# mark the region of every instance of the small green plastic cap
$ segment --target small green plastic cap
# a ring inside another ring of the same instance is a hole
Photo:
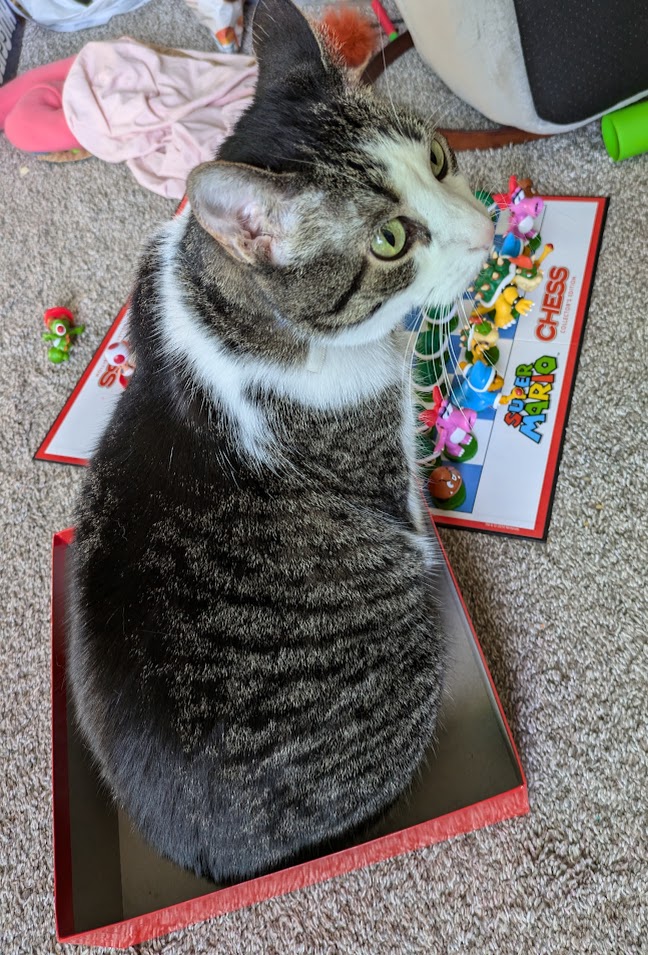
[[[619,140],[612,115],[605,115],[601,120],[601,130],[605,147],[610,157],[615,161],[621,160]]]
[[[604,115],[601,121],[601,129],[606,151],[615,162],[648,151],[648,101],[644,101]]]

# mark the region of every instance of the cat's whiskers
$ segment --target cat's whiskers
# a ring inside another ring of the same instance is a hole
[[[269,38],[269,34],[262,24],[255,20],[254,23],[254,32],[258,34],[262,34],[264,37]],[[268,14],[269,19],[276,23],[276,21]]]
[[[449,329],[444,338],[441,332],[439,345],[441,372],[441,382],[445,387],[448,398],[452,397],[452,381],[448,370],[447,363],[443,358],[444,347],[443,343],[447,338],[447,347],[455,368],[461,354],[456,352]],[[454,308],[463,313],[464,322],[467,321],[463,299],[459,298],[455,306],[448,305],[444,308],[438,323],[443,327],[451,315]],[[420,310],[420,322],[413,334],[415,342],[419,333],[422,322],[431,303],[431,294]],[[414,402],[414,387],[413,376],[414,362],[409,360],[410,388]],[[469,431],[468,420],[463,408],[459,407],[456,409],[462,414],[466,430]]]
[[[447,349],[449,361],[451,362],[453,375],[457,374],[458,361],[460,354],[455,349],[452,334],[448,323],[447,332]],[[445,381],[448,389],[448,397],[452,400],[452,380],[450,376],[450,372],[447,360],[443,365],[445,377]],[[455,312],[459,311],[458,302],[455,306]]]
[[[458,103],[453,103],[441,113],[435,111],[435,115],[431,118],[432,128],[436,131],[443,122],[444,127],[450,117],[451,118],[457,111],[462,104]]]
[[[470,427],[467,415],[465,413],[465,409],[459,406],[453,399],[452,384],[445,362],[443,366],[445,372],[448,389],[448,395],[452,401],[453,405],[462,416],[466,432],[470,432]],[[461,371],[458,368],[459,360],[461,356],[461,349],[456,351],[452,339],[452,335],[448,335],[448,342],[450,355],[456,375],[461,375]],[[457,300],[457,311],[462,310],[466,321],[466,317],[462,299]]]
[[[390,75],[387,69],[387,64],[385,52],[385,46],[383,46],[381,52],[383,63],[383,69],[382,78],[384,82],[380,85],[385,88],[394,116],[396,126],[401,135],[405,136],[405,135],[398,112],[395,106],[390,87]]]
[[[417,341],[425,315],[425,310],[423,306],[419,311],[419,314],[416,326],[410,331],[405,352],[403,367],[403,372],[401,378],[401,387],[405,388],[407,384],[413,395],[413,383],[414,353]]]

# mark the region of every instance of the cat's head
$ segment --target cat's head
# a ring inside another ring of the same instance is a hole
[[[254,101],[223,145],[216,161],[199,166],[189,177],[188,192],[193,214],[216,243],[261,287],[274,314],[304,336],[359,344],[386,335],[413,306],[443,305],[456,299],[475,276],[493,239],[492,223],[457,171],[454,156],[431,122],[355,83],[290,0],[260,0],[254,22],[254,42],[260,72]]]

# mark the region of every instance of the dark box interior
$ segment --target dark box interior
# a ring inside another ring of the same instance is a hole
[[[361,852],[362,860],[354,848],[283,872],[280,882],[272,875],[224,890],[183,870],[157,855],[135,832],[126,816],[112,805],[65,709],[64,586],[66,556],[70,534],[66,532],[54,538],[53,593],[54,814],[57,927],[59,939],[99,944],[120,944],[121,934],[73,937],[178,905],[174,912],[160,912],[152,932],[150,920],[123,933],[123,942],[127,944],[274,895],[406,850],[528,810],[525,779],[506,723],[462,601],[447,564],[440,569],[438,585],[449,642],[449,664],[436,744],[411,793],[403,797]],[[422,825],[451,813],[443,834]],[[212,893],[202,906],[184,909],[179,903]],[[405,830],[405,838],[394,838]]]

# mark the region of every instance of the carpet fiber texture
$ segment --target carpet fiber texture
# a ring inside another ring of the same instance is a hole
[[[647,768],[646,710],[647,672],[645,568],[648,564],[644,417],[647,397],[645,300],[648,281],[647,156],[614,165],[604,151],[597,124],[561,137],[459,157],[473,185],[502,188],[511,172],[532,177],[542,194],[607,194],[611,201],[565,442],[548,541],[542,544],[447,530],[442,534],[488,659],[528,775],[531,813],[518,819],[380,864],[138,947],[142,955],[336,953],[466,955],[553,953],[634,955],[648,951]],[[0,950],[3,954],[61,952],[54,938],[52,887],[49,658],[49,580],[51,533],[70,524],[80,469],[32,461],[36,449],[129,291],[138,252],[148,234],[173,212],[173,203],[144,191],[124,167],[94,160],[54,167],[15,152],[0,134],[0,334],[6,362],[0,385],[1,654],[0,659]],[[69,55],[91,40],[127,35],[165,45],[211,49],[209,36],[182,2],[154,0],[140,10],[82,34],[54,34],[29,25],[26,32],[20,70]],[[454,98],[411,51],[379,83],[397,101],[412,101],[447,125],[483,124],[483,120]],[[68,365],[51,366],[40,338],[43,310],[54,305],[67,305],[87,328]]]

